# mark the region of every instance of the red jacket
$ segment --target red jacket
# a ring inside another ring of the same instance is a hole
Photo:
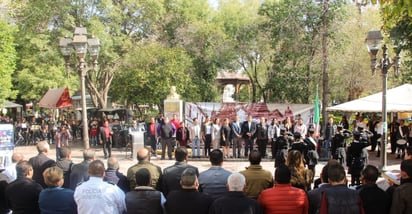
[[[308,201],[307,196],[304,190],[293,187],[289,184],[275,184],[275,187],[262,191],[258,199],[258,200],[261,205],[263,209],[265,214],[274,214],[278,213],[287,214],[307,214],[308,212],[309,205]]]

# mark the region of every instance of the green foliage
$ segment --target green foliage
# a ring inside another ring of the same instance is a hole
[[[13,34],[15,30],[15,28],[5,23],[4,21],[0,20],[0,77],[1,75],[0,83],[0,104],[2,104],[5,99],[10,98],[14,98],[16,91],[12,91],[12,75],[14,71],[17,57],[16,54],[14,38]]]
[[[155,104],[159,106],[163,106],[163,101],[169,93],[171,86],[176,86],[177,92],[185,99],[191,100],[195,96],[194,92],[196,88],[195,84],[191,84],[192,79],[188,72],[190,65],[190,58],[185,54],[184,50],[177,48],[170,48],[151,41],[150,43],[140,44],[126,57],[122,68],[123,72],[119,74],[113,84],[111,93],[116,94],[121,98],[132,103],[146,103]]]
[[[409,0],[402,0],[392,1],[387,0],[382,2],[382,7],[381,11],[383,23],[383,28],[386,33],[390,38],[391,41],[386,43],[393,43],[397,49],[396,52],[400,53],[402,62],[402,76],[401,81],[408,83],[412,82],[412,69],[411,71],[412,65],[411,53],[412,47],[412,21],[412,2]]]
[[[267,94],[264,89],[268,81],[267,67],[271,53],[270,43],[265,32],[260,31],[259,26],[265,20],[258,13],[260,5],[260,1],[256,0],[250,1],[233,0],[229,1],[221,1],[214,21],[218,26],[222,28],[225,35],[223,44],[225,47],[224,52],[226,63],[222,64],[227,70],[232,69],[237,72],[241,71],[250,78],[251,88],[251,93],[246,96],[239,96],[243,99],[239,101],[250,101],[254,102],[258,101],[262,98],[266,101]]]
[[[271,63],[269,77],[270,77],[267,88],[271,96],[267,99],[274,102],[284,102],[309,103],[310,90],[311,83],[316,82],[315,76],[319,76],[320,69],[313,68],[313,63],[318,52],[319,52],[321,33],[322,5],[315,4],[311,1],[289,0],[283,1],[267,2],[263,4],[259,12],[263,16],[267,17],[267,21],[262,24],[262,30],[270,32],[271,45],[274,50],[273,56],[271,58]]]
[[[173,84],[185,100],[198,101],[220,101],[219,89],[215,86],[215,79],[219,71],[243,72],[250,77],[252,87],[242,87],[239,96],[241,101],[312,103],[316,85],[320,83],[322,60],[320,50],[321,44],[323,5],[314,3],[310,0],[281,0],[271,1],[249,0],[219,0],[216,8],[211,7],[208,0],[167,0],[161,1],[105,0],[98,1],[84,0],[57,0],[52,3],[48,0],[11,1],[11,16],[19,31],[13,31],[16,45],[17,54],[0,55],[1,63],[6,62],[5,56],[17,61],[16,65],[7,64],[11,70],[16,69],[13,77],[14,89],[19,91],[19,96],[27,101],[38,101],[48,88],[69,86],[71,91],[76,90],[79,84],[78,75],[73,71],[68,79],[64,62],[57,46],[59,37],[72,35],[74,28],[81,25],[87,28],[89,34],[99,38],[101,46],[96,70],[91,69],[93,65],[87,57],[89,71],[86,78],[89,92],[97,106],[106,106],[108,94],[116,102],[131,104],[154,104],[161,106]],[[379,77],[369,78],[369,60],[363,42],[367,31],[382,26],[376,20],[379,14],[367,11],[357,15],[358,7],[344,5],[343,1],[330,1],[328,13],[328,32],[330,91],[332,100],[345,101],[378,89]],[[386,0],[384,4],[383,15],[387,32],[393,29],[402,32],[398,38],[406,56],[405,50],[410,50],[410,4],[406,1]],[[71,70],[76,72],[78,63],[73,53],[70,63]],[[11,28],[2,26],[5,30],[0,35],[8,35]],[[404,75],[402,81],[407,81],[411,75]],[[404,59],[404,65],[411,66],[408,61]],[[0,72],[9,72],[6,68]],[[2,90],[3,97],[7,90]]]
[[[336,23],[337,28],[334,38],[330,43],[330,49],[336,51],[331,51],[329,55],[330,61],[329,70],[330,68],[330,85],[331,99],[338,103],[349,101],[381,90],[381,81],[380,71],[373,77],[370,66],[370,58],[364,41],[368,31],[374,29],[378,29],[381,24],[379,17],[379,10],[372,8],[364,9],[361,14],[352,4],[341,8],[347,14],[346,18]]]
[[[15,72],[14,83],[15,88],[19,90],[20,96],[23,99],[27,101],[39,101],[48,89],[55,88],[66,87],[68,86],[72,93],[78,85],[77,73],[71,74],[69,79],[66,78],[67,74],[66,70],[64,68],[64,61],[60,56],[58,48],[53,44],[49,34],[31,34],[25,30],[22,29],[18,34],[16,41],[18,45],[19,55],[19,59],[16,74]]]

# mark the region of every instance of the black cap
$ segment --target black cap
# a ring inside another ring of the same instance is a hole
[[[293,135],[294,138],[301,138],[301,134],[298,132],[294,132]]]

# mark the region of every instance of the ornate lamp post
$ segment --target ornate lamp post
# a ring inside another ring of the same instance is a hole
[[[387,140],[387,111],[386,107],[387,103],[386,99],[387,85],[387,78],[389,70],[393,65],[396,76],[399,72],[400,62],[399,51],[396,56],[393,60],[388,57],[388,49],[385,43],[382,48],[383,52],[383,58],[377,64],[377,54],[382,45],[383,37],[380,31],[369,31],[366,38],[366,43],[371,59],[371,69],[373,74],[374,74],[377,67],[382,73],[382,113],[383,131],[381,141],[381,154],[380,158],[381,166],[381,170],[384,171],[386,170],[387,160],[386,146]]]
[[[88,39],[87,32],[86,28],[82,27],[76,27],[72,39],[67,37],[61,38],[59,42],[59,46],[64,57],[66,64],[66,69],[69,70],[70,68],[70,57],[73,49],[77,57],[79,63],[77,67],[81,82],[81,92],[82,114],[82,124],[83,140],[84,148],[87,149],[89,148],[88,125],[87,117],[86,98],[86,93],[85,78],[86,74],[89,70],[85,62],[85,58],[88,50],[93,66],[92,70],[95,70],[97,66],[97,59],[100,47],[99,40],[93,37]]]

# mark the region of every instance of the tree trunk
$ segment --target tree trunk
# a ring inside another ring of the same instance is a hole
[[[328,28],[327,24],[328,8],[328,0],[323,0],[324,6],[323,24],[322,45],[322,65],[323,81],[322,88],[323,86],[322,99],[322,117],[323,121],[322,126],[322,130],[326,130],[326,128],[328,117],[326,110],[326,108],[328,104],[328,94],[329,90],[328,85],[328,81],[329,81],[327,68],[328,64],[328,50],[327,46]],[[324,138],[325,136],[325,131],[323,134]]]

